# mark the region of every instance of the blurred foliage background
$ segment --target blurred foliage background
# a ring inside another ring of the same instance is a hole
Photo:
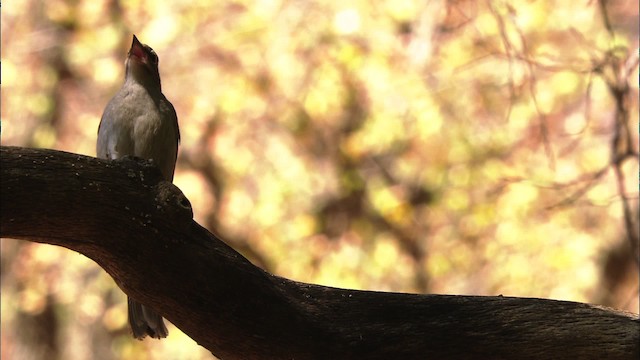
[[[291,279],[340,287],[386,291],[538,297],[587,302],[638,312],[638,1],[464,1],[345,1],[247,0],[231,1],[67,0],[13,0],[2,7],[2,144],[51,148],[95,156],[96,131],[103,108],[122,83],[125,57],[134,33],[159,54],[163,91],[177,109],[182,135],[175,182],[191,200],[197,221],[216,233],[258,266]],[[171,325],[168,339],[136,341],[127,333],[125,296],[94,262],[67,249],[2,239],[2,359],[209,359],[211,355]]]

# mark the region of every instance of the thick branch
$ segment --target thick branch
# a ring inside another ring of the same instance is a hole
[[[177,187],[162,180],[159,171],[147,162],[128,159],[113,162],[59,151],[1,147],[1,236],[59,245],[81,253],[91,258],[107,271],[127,295],[151,306],[200,344],[222,359],[419,359],[432,358],[455,359],[637,359],[639,355],[639,324],[637,316],[585,304],[541,299],[401,294],[338,289],[295,282],[263,272],[194,221],[189,203]]]

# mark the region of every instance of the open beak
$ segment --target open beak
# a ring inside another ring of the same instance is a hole
[[[137,58],[140,62],[146,62],[147,57],[143,46],[139,41],[135,35],[133,35],[133,39],[131,47],[129,53],[129,57],[133,56]]]

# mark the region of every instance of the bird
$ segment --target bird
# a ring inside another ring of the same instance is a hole
[[[172,182],[174,174],[180,137],[176,110],[162,92],[158,66],[159,58],[152,48],[141,43],[134,34],[133,39],[125,64],[125,75],[124,84],[108,103],[103,113],[98,130],[96,153],[98,158],[114,160],[126,156],[133,156],[151,160],[158,166],[165,180]],[[161,315],[148,307],[128,297],[128,318],[132,333],[135,338],[141,340],[148,335],[152,338],[162,339],[169,335]]]

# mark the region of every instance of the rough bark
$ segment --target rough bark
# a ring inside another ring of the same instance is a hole
[[[580,303],[528,298],[404,294],[340,289],[296,282],[270,274],[253,265],[221,240],[193,221],[189,202],[177,187],[163,180],[158,170],[150,162],[129,158],[113,162],[59,151],[10,147],[1,147],[1,171],[0,236],[63,246],[88,256],[108,272],[124,292],[135,299],[152,307],[200,344],[222,359],[529,359],[637,359],[640,354],[640,325],[637,315]]]

